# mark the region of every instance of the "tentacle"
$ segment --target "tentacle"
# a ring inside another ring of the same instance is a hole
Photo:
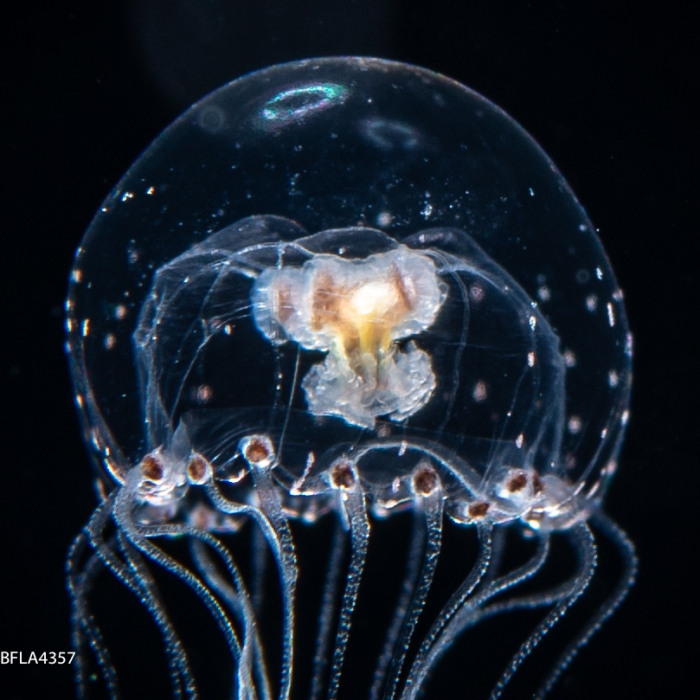
[[[130,543],[123,533],[119,532],[118,539],[121,551],[140,584],[142,595],[148,598],[148,602],[144,603],[149,610],[160,610],[157,624],[164,625],[164,633],[166,640],[166,652],[173,682],[176,687],[176,695],[181,698],[184,692],[188,698],[197,698],[198,692],[186,652],[170,620],[154,579],[151,573],[137,550]]]
[[[502,694],[506,686],[519,667],[538,645],[545,635],[549,632],[587,588],[595,570],[597,557],[594,539],[590,530],[586,524],[582,522],[573,526],[567,533],[571,538],[579,556],[580,564],[573,588],[567,596],[560,600],[533,632],[516,653],[494,688],[490,696],[490,700],[497,700]]]
[[[427,544],[420,579],[420,583],[411,603],[411,607],[404,624],[401,642],[395,653],[389,678],[389,685],[385,697],[392,700],[395,695],[397,686],[411,639],[419,616],[425,603],[432,582],[440,552],[442,539],[443,503],[443,491],[439,489],[421,500],[422,509],[425,515],[427,532]]]
[[[476,603],[476,599],[463,609],[459,614],[469,618],[464,621],[463,631],[480,623],[484,620],[497,615],[504,614],[520,610],[532,610],[537,608],[555,605],[568,597],[577,586],[579,574],[578,570],[570,579],[542,593],[535,593],[500,601],[481,607],[471,603]],[[543,565],[543,560],[539,565],[535,562],[540,556],[536,553],[530,561],[522,566],[528,568],[532,566],[532,576],[538,572],[534,567]],[[515,582],[497,591],[494,595],[515,586],[519,582]],[[522,567],[512,573],[514,574],[521,571]]]
[[[253,467],[252,472],[254,487],[267,521],[273,529],[278,549],[284,596],[283,660],[280,687],[280,699],[287,700],[291,694],[294,644],[294,603],[296,594],[297,566],[295,550],[287,517],[283,510],[277,489],[273,486],[269,468]]]
[[[537,549],[531,558],[522,565],[511,572],[495,579],[479,590],[468,600],[446,626],[441,635],[440,644],[434,644],[429,655],[428,664],[429,668],[434,668],[439,659],[457,637],[482,620],[495,614],[492,610],[498,609],[498,612],[506,612],[524,607],[533,607],[534,597],[526,596],[519,600],[522,604],[511,605],[514,601],[504,601],[505,604],[497,604],[484,608],[484,604],[496,595],[513,588],[534,575],[541,569],[548,555],[550,540],[549,535],[545,535],[539,540]],[[537,604],[551,604],[551,600],[547,596],[547,603],[537,601]],[[567,594],[571,587],[564,589]],[[564,596],[560,595],[557,600]]]
[[[317,700],[321,697],[323,680],[329,659],[332,624],[335,612],[342,563],[345,555],[347,538],[344,530],[340,523],[336,523],[331,547],[331,551],[324,586],[314,658],[314,664],[310,695],[309,700]]]
[[[128,564],[121,561],[102,538],[103,527],[92,527],[90,523],[87,528],[91,544],[106,567],[125,585],[136,595],[152,616],[163,637],[169,664],[174,691],[177,697],[182,697],[181,676],[191,678],[186,653],[178,637],[162,604],[156,599],[146,583]],[[198,694],[193,680],[191,687],[187,687],[188,696],[195,699]],[[113,501],[116,509],[118,499],[123,495],[121,490]]]
[[[257,697],[250,670],[250,654],[252,653],[251,640],[254,636],[255,622],[248,594],[239,571],[229,551],[218,539],[208,532],[188,525],[174,524],[162,524],[164,525],[141,526],[140,529],[143,536],[148,538],[162,536],[189,536],[191,545],[198,541],[206,543],[220,555],[227,568],[236,587],[234,591],[221,577],[212,565],[205,572],[216,584],[229,591],[235,601],[236,610],[240,612],[239,617],[244,628],[244,643],[241,649],[238,665],[238,688],[239,698],[249,698],[253,700]],[[146,569],[144,576],[144,581],[148,581],[149,574]],[[207,555],[203,554],[204,559],[210,563]]]
[[[207,582],[227,603],[236,617],[241,620],[244,627],[244,640],[242,652],[242,666],[247,668],[251,666],[251,653],[253,656],[252,663],[254,667],[254,673],[261,691],[262,700],[269,700],[272,696],[265,663],[262,644],[257,628],[256,619],[251,600],[238,570],[234,568],[233,576],[235,588],[231,586],[225,578],[221,576],[205,547],[202,538],[195,536],[190,539],[190,547],[193,559],[199,571]],[[248,685],[252,693],[251,700],[257,696],[256,687],[242,676],[239,682],[239,687]],[[246,675],[250,679],[252,675],[249,670]]]
[[[269,557],[269,551],[263,531],[258,527],[254,527],[251,534],[252,540],[252,583],[251,587],[252,591],[252,600],[253,610],[256,616],[260,616],[264,605],[265,587],[264,583],[268,565]]]
[[[613,592],[604,602],[585,626],[559,657],[553,668],[535,695],[533,700],[541,700],[549,693],[563,673],[568,667],[581,649],[600,628],[605,621],[611,616],[627,596],[636,578],[638,567],[638,561],[634,546],[623,530],[602,513],[598,512],[593,515],[591,519],[616,546],[623,560],[623,572]]]
[[[130,513],[134,503],[128,489],[124,488],[118,493],[115,503],[115,518],[119,527],[131,544],[142,552],[151,560],[157,563],[189,587],[199,598],[216,621],[225,638],[236,668],[240,666],[241,646],[231,623],[221,606],[208,588],[191,572],[151,542],[149,538],[165,535],[184,534],[185,526],[174,525],[162,526],[139,526],[134,523]],[[165,616],[162,607],[155,606],[155,610],[160,616],[159,620],[164,619],[162,631],[168,630],[169,622]],[[175,649],[182,648],[178,638],[168,636],[167,640],[168,645],[175,644]],[[146,596],[142,596],[142,601],[150,610],[151,600]]]
[[[87,599],[96,575],[103,564],[97,553],[91,554],[82,571],[78,570],[80,561],[89,542],[88,528],[95,528],[102,531],[110,517],[114,499],[110,498],[100,504],[91,517],[89,523],[74,540],[70,547],[66,562],[66,574],[72,609],[72,630],[73,646],[76,653],[75,674],[78,697],[82,700],[88,697],[86,672],[85,639],[94,652],[100,672],[105,682],[109,700],[119,700],[121,696],[118,685],[117,675],[99,627],[89,609]]]
[[[372,686],[370,692],[370,700],[377,700],[382,696],[387,677],[387,673],[397,650],[397,643],[406,619],[411,602],[414,597],[420,574],[425,565],[424,551],[426,534],[426,527],[420,512],[415,509],[404,578],[391,623],[388,629],[384,645],[374,674]]]
[[[233,514],[248,514],[256,521],[264,535],[273,554],[278,567],[282,583],[283,604],[284,608],[283,655],[280,689],[280,699],[287,700],[291,692],[291,678],[293,659],[294,604],[297,574],[296,557],[288,523],[283,511],[276,492],[268,476],[259,478],[257,483],[262,482],[261,488],[255,490],[261,500],[261,508],[238,503],[228,500],[221,492],[214,482],[209,482],[206,486],[208,496],[216,508],[222,512]],[[254,473],[261,470],[253,469]]]
[[[485,586],[490,583],[498,576],[501,566],[506,548],[508,529],[506,526],[494,527],[492,546],[492,551],[489,565],[480,585]]]
[[[479,538],[479,554],[467,577],[443,608],[432,625],[421,646],[413,662],[401,696],[402,700],[413,700],[419,694],[421,686],[430,670],[429,657],[434,644],[441,646],[441,632],[473,592],[481,580],[488,566],[491,554],[492,532],[492,526],[485,521],[477,525]]]
[[[332,663],[328,695],[329,700],[333,700],[338,694],[343,663],[351,626],[351,618],[356,604],[359,586],[363,572],[365,563],[369,536],[369,522],[367,516],[365,496],[359,487],[340,493],[350,526],[352,553],[346,586],[343,597]]]

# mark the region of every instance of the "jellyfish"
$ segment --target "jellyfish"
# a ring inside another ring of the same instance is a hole
[[[598,540],[613,546],[621,562],[618,584],[571,638],[532,693],[545,698],[583,646],[626,597],[636,574],[635,549],[626,534],[602,511],[603,496],[614,473],[627,421],[631,373],[631,341],[621,293],[594,228],[563,178],[530,136],[500,109],[462,85],[424,69],[378,59],[336,58],[295,62],[250,74],[212,93],[180,117],[135,163],[100,209],[76,255],[68,300],[68,352],[85,439],[95,464],[100,503],[70,549],[67,565],[79,697],[127,697],[125,660],[101,619],[100,589],[115,582],[143,607],[149,627],[157,633],[162,689],[171,697],[401,699],[429,697],[434,680],[451,664],[467,664],[489,625],[525,612],[540,616],[519,641],[503,640],[502,672],[484,680],[490,698],[507,696],[513,677],[584,594],[596,572]],[[473,667],[463,681],[475,688]]]

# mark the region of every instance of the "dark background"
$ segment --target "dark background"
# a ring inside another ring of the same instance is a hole
[[[1,548],[0,650],[45,651],[69,649],[69,606],[62,575],[66,549],[96,504],[90,468],[80,437],[63,348],[63,304],[73,252],[101,201],[149,142],[193,101],[228,80],[273,63],[320,55],[376,55],[426,66],[473,87],[507,111],[531,133],[560,168],[597,227],[625,295],[635,342],[635,379],[630,428],[618,475],[606,500],[606,510],[636,542],[641,562],[639,581],[628,600],[582,654],[553,698],[681,697],[698,670],[692,640],[697,640],[697,447],[697,338],[690,330],[697,322],[697,114],[690,113],[690,88],[698,83],[689,4],[671,0],[643,10],[638,3],[361,0],[333,0],[73,2],[59,1],[27,4],[4,17],[3,105],[3,251],[2,341],[3,453],[0,492]],[[66,667],[0,666],[0,699],[73,698],[72,676]],[[468,697],[468,686],[453,697]]]

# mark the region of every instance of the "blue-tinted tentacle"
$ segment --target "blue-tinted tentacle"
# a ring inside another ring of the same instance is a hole
[[[414,598],[416,589],[421,571],[425,564],[424,552],[426,529],[421,512],[415,509],[414,513],[411,537],[409,544],[405,573],[398,601],[394,609],[392,621],[388,629],[383,648],[374,674],[372,686],[370,692],[370,700],[378,700],[383,694],[384,687],[387,681],[387,673],[397,650],[397,643],[407,617],[411,602]]]
[[[245,676],[241,673],[240,687],[248,686],[257,698],[257,688],[259,685],[262,700],[270,700],[271,694],[261,641],[251,600],[234,560],[226,555],[225,560],[234,583],[233,587],[219,572],[204,545],[205,539],[194,535],[190,540],[190,547],[193,559],[199,571],[210,586],[224,599],[244,628],[244,638],[242,652],[242,669],[248,669],[253,666],[258,686],[253,685],[252,674],[247,670]]]
[[[477,525],[479,540],[479,555],[466,578],[440,612],[426,636],[413,662],[401,696],[401,700],[412,700],[418,695],[421,686],[430,669],[428,661],[431,650],[434,644],[440,644],[440,636],[443,629],[464,604],[481,580],[488,566],[491,554],[492,526],[487,522],[482,522]]]
[[[490,561],[481,583],[481,587],[484,587],[491,583],[498,576],[501,566],[506,548],[506,544],[508,527],[495,527],[493,532],[492,545],[492,549]]]
[[[569,608],[582,594],[588,586],[595,570],[597,557],[595,542],[592,533],[586,524],[582,522],[575,525],[567,532],[579,556],[579,568],[574,580],[574,584],[569,594],[559,601],[518,650],[496,684],[490,696],[490,700],[497,700],[502,694],[506,686],[514,674],[523,662],[532,652],[544,637],[564,615]]]
[[[102,527],[93,527],[90,522],[88,529],[91,544],[106,567],[141,601],[153,618],[164,639],[171,675],[171,679],[176,697],[182,698],[181,673],[191,678],[191,674],[183,673],[181,669],[188,668],[187,656],[181,643],[161,603],[154,598],[146,583],[129,565],[118,558],[116,554],[104,541],[102,537]],[[189,697],[193,699],[197,697],[197,689],[192,680],[192,687],[185,687]],[[119,498],[123,496],[123,488],[114,499],[114,508],[116,509]]]
[[[87,604],[87,599],[96,575],[102,567],[102,562],[97,553],[91,554],[84,567],[79,571],[79,562],[89,542],[89,528],[96,528],[101,532],[111,515],[113,499],[109,498],[99,505],[91,517],[89,523],[74,540],[69,550],[66,562],[67,584],[71,600],[72,612],[72,633],[73,645],[76,655],[75,674],[78,697],[82,700],[88,697],[86,670],[85,645],[86,640],[95,655],[100,672],[105,682],[110,700],[119,700],[120,694],[116,672],[100,630]]]
[[[260,615],[263,609],[265,594],[265,580],[269,559],[269,549],[263,531],[258,527],[251,528],[252,546],[252,573],[251,598],[254,612],[256,616]]]
[[[520,582],[536,574],[543,564],[548,554],[548,545],[545,549],[541,540],[537,551],[530,560],[510,574],[503,577],[505,586],[500,586],[492,593],[485,590],[472,600],[459,614],[465,618],[463,622],[463,630],[470,628],[493,616],[521,610],[531,610],[541,607],[552,606],[568,598],[578,585],[579,571],[575,572],[571,577],[564,582],[542,593],[534,593],[518,597],[513,597],[487,605],[483,604],[497,594],[514,587]],[[511,576],[520,578],[518,581],[505,581]],[[488,594],[487,599],[482,599],[482,594]]]
[[[623,530],[602,513],[598,512],[592,516],[591,520],[616,546],[623,560],[623,570],[620,578],[611,595],[606,599],[576,638],[571,642],[559,657],[553,668],[535,695],[533,700],[542,700],[550,691],[581,649],[600,628],[605,621],[611,616],[627,596],[636,578],[638,567],[638,561],[634,546]]]
[[[283,510],[277,489],[273,485],[269,469],[261,467],[252,467],[252,473],[254,486],[260,502],[261,508],[274,532],[278,548],[284,594],[284,606],[283,657],[280,698],[286,700],[290,697],[292,680],[294,636],[294,604],[296,592],[297,566],[295,550],[287,517]]]
[[[537,550],[526,563],[507,574],[497,578],[478,590],[475,594],[466,601],[445,627],[429,651],[426,657],[426,672],[421,682],[424,682],[430,670],[434,668],[442,656],[449,648],[455,639],[471,627],[494,614],[496,609],[500,612],[506,612],[523,607],[534,607],[533,600],[528,597],[524,597],[520,606],[515,607],[511,605],[512,601],[508,601],[500,607],[496,605],[483,608],[484,604],[497,595],[516,586],[536,574],[541,568],[546,560],[549,550],[549,536],[544,536],[539,540]],[[566,593],[570,590],[568,586]]]
[[[333,700],[337,697],[344,658],[350,632],[352,614],[356,604],[359,587],[365,564],[369,535],[369,522],[367,516],[364,492],[357,486],[340,494],[350,526],[352,554],[340,614],[332,663],[328,694],[329,700]]]
[[[280,700],[287,700],[291,693],[294,634],[294,604],[297,574],[296,557],[287,519],[284,513],[276,491],[269,477],[269,472],[266,476],[261,469],[253,468],[257,496],[260,500],[260,508],[234,502],[229,500],[223,495],[214,482],[209,482],[206,486],[208,496],[216,508],[222,512],[233,514],[246,514],[252,517],[261,529],[275,558],[281,576],[284,609],[283,656],[280,689]]]
[[[117,496],[115,504],[115,518],[119,527],[131,543],[151,560],[157,563],[188,586],[198,597],[216,621],[225,638],[236,668],[240,665],[241,646],[231,623],[226,614],[209,589],[191,572],[151,542],[149,538],[165,535],[183,534],[184,526],[175,525],[161,526],[141,526],[135,524],[130,513],[134,503],[126,487]],[[150,606],[150,599],[144,598],[144,604]]]
[[[438,488],[435,492],[421,499],[421,505],[425,516],[427,532],[427,541],[420,578],[420,582],[411,603],[411,607],[404,623],[401,641],[395,653],[389,677],[389,684],[385,697],[390,700],[394,698],[405,659],[418,618],[422,610],[430,588],[439,556],[442,540],[443,504],[443,492]]]
[[[330,654],[330,644],[333,619],[335,614],[342,563],[345,556],[347,537],[341,524],[337,522],[334,532],[324,586],[314,658],[314,665],[309,700],[320,700],[323,686],[323,681]]]
[[[142,599],[147,609],[160,611],[156,620],[158,625],[162,627],[166,643],[166,650],[171,676],[176,687],[176,693],[179,698],[185,693],[188,698],[197,698],[198,692],[186,652],[170,620],[154,579],[151,573],[137,550],[130,543],[123,533],[119,531],[118,538],[120,547],[125,559],[134,573],[140,585]]]

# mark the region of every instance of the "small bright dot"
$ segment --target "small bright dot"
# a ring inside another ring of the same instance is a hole
[[[485,381],[478,381],[475,385],[472,394],[473,399],[477,402],[483,402],[487,397],[487,387]]]
[[[582,424],[580,417],[573,415],[569,418],[567,427],[570,433],[574,434],[578,434],[581,430]]]
[[[624,410],[621,416],[621,422],[623,426],[626,425],[629,419],[629,410]]]
[[[617,386],[619,382],[619,377],[616,371],[615,370],[611,370],[608,374],[608,383],[611,388],[613,388]]]
[[[378,436],[383,438],[388,437],[391,433],[391,427],[386,423],[381,423],[378,427],[376,431]]]
[[[116,337],[112,334],[110,333],[105,336],[104,341],[104,345],[105,349],[110,350],[115,346],[116,342]]]
[[[153,195],[155,192],[155,188],[152,186],[148,188],[148,189],[146,192],[147,195]]]
[[[121,304],[116,306],[114,313],[116,319],[122,320],[126,317],[128,312],[128,308],[123,304]]]
[[[197,393],[197,401],[200,403],[206,403],[212,399],[213,393],[212,388],[208,385],[203,385],[198,386]]]
[[[603,273],[601,269],[602,268],[597,267],[596,270],[596,277],[600,280],[604,279],[603,278]]]
[[[598,303],[598,298],[596,294],[592,294],[586,297],[585,304],[587,310],[592,313],[596,310]]]
[[[538,290],[538,296],[541,301],[544,302],[548,301],[551,297],[551,293],[548,287],[543,285]]]
[[[131,192],[125,192],[121,199],[122,202],[125,202],[129,200],[134,198],[134,194]]]
[[[537,323],[537,320],[535,316],[530,316],[529,319],[529,324],[531,328],[532,331],[535,331]]]
[[[82,335],[83,337],[87,337],[89,333],[89,326],[90,322],[88,318],[83,321],[82,328]]]
[[[516,441],[516,445],[519,449],[523,447],[524,441],[524,436],[522,433],[517,436]]]
[[[535,353],[531,351],[531,352],[528,353],[528,366],[530,367],[534,367],[535,363]]]
[[[378,213],[377,220],[377,225],[380,227],[385,228],[390,226],[393,218],[390,212],[386,211]]]
[[[577,359],[573,351],[566,349],[563,354],[564,363],[567,368],[571,368],[575,367],[577,363]]]
[[[475,302],[479,302],[483,299],[485,294],[484,289],[479,285],[475,284],[470,287],[469,292],[470,299]]]

